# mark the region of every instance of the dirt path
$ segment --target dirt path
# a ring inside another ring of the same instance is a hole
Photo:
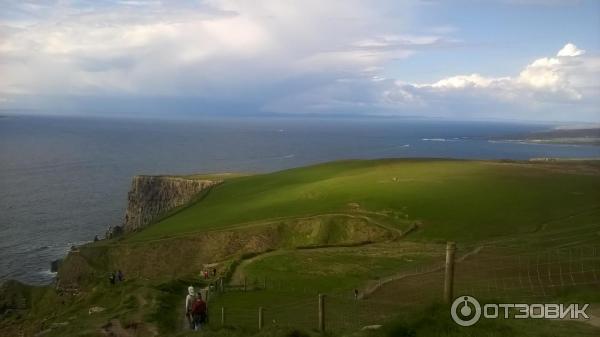
[[[134,337],[139,335],[150,336],[158,336],[159,334],[157,327],[153,324],[145,323],[139,312],[134,315],[134,320],[128,323],[130,325],[124,327],[119,319],[112,319],[106,324],[100,330],[103,335],[110,337]],[[148,305],[147,300],[139,294],[137,294],[136,298],[141,307]]]

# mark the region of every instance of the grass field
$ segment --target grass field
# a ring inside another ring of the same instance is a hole
[[[535,231],[545,223],[597,207],[600,199],[600,180],[597,173],[578,170],[577,164],[547,165],[540,163],[508,163],[440,160],[376,160],[372,161],[343,161],[266,174],[227,179],[224,184],[213,189],[202,201],[190,206],[131,237],[132,241],[174,236],[183,233],[197,232],[266,221],[270,219],[296,217],[311,214],[346,213],[357,207],[364,211],[388,213],[390,224],[404,224],[408,221],[420,221],[423,225],[417,236],[429,240],[455,239],[465,242],[505,235]]]
[[[438,246],[404,243],[382,243],[359,247],[348,247],[283,251],[278,251],[274,254],[267,254],[238,267],[248,279],[261,281],[265,279],[275,288],[294,289],[301,291],[307,289],[314,293],[346,292],[349,296],[353,289],[362,287],[367,281],[377,279],[405,270],[414,270],[415,266],[421,265],[440,259],[442,250]],[[241,278],[234,278],[232,282],[239,282]]]
[[[232,336],[294,336],[317,335],[317,294],[327,293],[328,334],[344,336],[597,336],[600,328],[582,322],[491,320],[471,329],[461,329],[449,320],[447,307],[440,303],[446,240],[458,241],[457,292],[474,294],[485,300],[591,301],[600,316],[600,248],[600,189],[600,164],[596,162],[493,162],[483,161],[386,159],[367,161],[342,161],[258,175],[201,175],[197,177],[226,179],[198,200],[169,214],[145,229],[114,240],[97,242],[83,247],[64,268],[81,282],[80,295],[59,296],[53,289],[36,289],[27,295],[39,303],[21,318],[28,336],[53,326],[44,336],[102,336],[112,333],[119,337],[142,336],[188,336],[184,329],[182,301],[189,283],[201,288],[214,279],[204,281],[198,277],[203,264],[216,262],[228,291],[212,293],[209,303],[211,318],[209,330],[197,335]],[[105,272],[122,267],[129,279],[117,288],[107,285]],[[257,332],[257,307],[264,307],[265,330]],[[383,324],[377,331],[359,331],[364,325]],[[87,311],[95,305],[107,310],[90,316]],[[220,325],[221,307],[226,308],[226,327]],[[360,291],[360,299],[354,299],[354,288]]]

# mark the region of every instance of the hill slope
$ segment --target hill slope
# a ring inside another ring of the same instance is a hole
[[[260,224],[269,220],[319,214],[342,213],[346,214],[358,211],[380,214],[389,226],[404,229],[411,223],[420,223],[422,228],[418,235],[425,239],[457,239],[468,241],[517,233],[534,231],[549,221],[595,208],[600,197],[600,182],[597,165],[583,165],[579,163],[554,164],[435,160],[391,160],[346,161],[330,163],[266,174],[229,179],[223,184],[214,188],[204,199],[157,223],[130,238],[134,242],[196,232]]]
[[[598,328],[580,322],[513,320],[483,323],[474,330],[462,330],[447,318],[448,308],[435,303],[440,300],[446,239],[458,241],[456,292],[473,294],[484,300],[528,301],[532,298],[564,303],[590,301],[600,309],[598,291],[600,227],[600,166],[599,162],[502,162],[418,159],[363,160],[341,161],[259,175],[225,177],[223,183],[205,191],[190,204],[174,210],[142,230],[118,238],[87,244],[69,253],[59,271],[57,287],[19,290],[25,302],[0,314],[0,335],[23,335],[66,336],[186,336],[182,303],[189,285],[228,290],[211,293],[209,304],[211,336],[284,335],[297,328],[315,335],[317,293],[327,293],[327,325],[332,335],[349,335],[366,326],[401,320],[389,326],[408,335],[493,336],[498,328],[511,336],[527,330],[529,336],[597,335]],[[113,286],[107,282],[107,273],[119,269],[124,270],[126,281]],[[266,333],[256,331],[257,308],[264,308]],[[395,336],[399,333],[383,330],[358,336]],[[218,274],[205,279],[199,275],[208,268],[217,268]],[[225,308],[228,328],[220,326],[221,308]],[[353,298],[355,289],[361,293],[358,299]]]

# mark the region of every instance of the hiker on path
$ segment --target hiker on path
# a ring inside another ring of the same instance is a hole
[[[189,286],[188,289],[188,295],[186,296],[185,313],[190,329],[194,330],[194,323],[192,313],[192,308],[197,296],[197,295],[193,286]]]
[[[114,272],[112,272],[109,276],[109,281],[111,285],[114,285],[116,280],[116,276]]]
[[[117,273],[117,279],[119,282],[123,282],[124,280],[124,275],[120,269],[119,269]]]
[[[202,325],[206,322],[207,314],[207,306],[205,302],[204,302],[200,293],[199,292],[192,306],[193,329],[197,331],[201,330]]]

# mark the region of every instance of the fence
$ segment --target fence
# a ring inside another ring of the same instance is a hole
[[[574,287],[596,287],[600,285],[600,249],[596,231],[599,227],[595,225],[568,230],[557,230],[535,236],[540,245],[523,245],[523,238],[511,238],[470,245],[459,245],[458,251],[453,243],[439,247],[439,261],[427,264],[370,282],[355,295],[353,291],[331,292],[321,295],[318,289],[290,287],[285,282],[267,278],[259,279],[245,279],[241,284],[229,285],[220,281],[215,285],[216,294],[212,298],[218,300],[208,308],[212,326],[234,326],[256,331],[267,326],[295,327],[309,330],[350,331],[381,323],[409,307],[428,305],[435,302],[450,301],[457,295],[467,294],[483,299],[502,301],[539,301],[555,298],[567,289]],[[254,303],[261,303],[260,308]]]

